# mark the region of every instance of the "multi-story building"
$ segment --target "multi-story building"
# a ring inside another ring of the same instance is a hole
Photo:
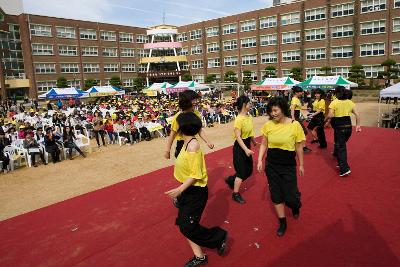
[[[181,44],[176,56],[186,56],[187,63],[181,62],[179,68],[184,71],[188,70],[196,81],[203,82],[208,74],[215,74],[221,81],[227,71],[233,71],[241,81],[243,70],[250,70],[254,81],[262,79],[266,66],[276,66],[279,76],[288,75],[292,67],[301,67],[304,77],[319,74],[321,67],[328,66],[332,67],[332,73],[348,76],[351,64],[362,64],[367,78],[377,77],[379,71],[384,70],[380,63],[389,58],[400,61],[400,0],[308,0],[285,3],[281,1],[272,7],[177,27],[178,31],[177,40]],[[25,78],[29,83],[29,95],[33,96],[54,86],[58,77],[65,76],[71,85],[83,86],[86,79],[96,79],[101,84],[107,84],[110,77],[118,74],[126,87],[132,87],[133,77],[148,71],[147,64],[139,58],[148,57],[148,49],[144,49],[144,45],[149,39],[144,28],[133,27],[24,14],[13,16],[3,14],[3,22],[0,16],[0,30],[7,28],[5,33],[0,33],[0,40],[6,77],[10,79],[9,75]]]

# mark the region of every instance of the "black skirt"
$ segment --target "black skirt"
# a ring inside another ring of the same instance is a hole
[[[233,162],[234,168],[236,173],[235,173],[234,177],[237,177],[243,180],[245,180],[251,176],[253,171],[253,160],[252,156],[248,157],[243,149],[242,149],[237,141],[235,141],[233,148]],[[251,139],[250,137],[246,139],[242,139],[247,148],[251,149]]]
[[[312,130],[317,127],[323,127],[324,120],[324,116],[323,113],[318,113],[317,115],[313,117],[307,127],[308,129]]]

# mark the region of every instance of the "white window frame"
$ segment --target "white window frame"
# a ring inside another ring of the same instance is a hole
[[[384,71],[384,67],[380,65],[364,65],[363,67],[366,79],[367,78],[377,78],[379,72]],[[367,74],[370,73],[371,75]]]
[[[322,40],[326,39],[326,28],[315,28],[313,29],[309,29],[305,30],[305,35],[306,41],[313,41]]]
[[[231,40],[223,41],[223,50],[225,51],[229,51],[234,50],[238,48],[237,40],[235,39]]]
[[[60,63],[60,73],[80,73],[79,68],[79,63]]]
[[[219,43],[215,42],[213,43],[208,43],[207,46],[207,51],[208,53],[219,52],[220,50]]]
[[[38,74],[55,74],[56,72],[56,64],[54,63],[35,63],[35,73]]]
[[[230,56],[228,57],[224,57],[224,66],[226,67],[230,67],[237,66],[238,64],[238,57],[236,56]]]
[[[194,69],[203,69],[204,65],[203,60],[192,60],[191,63],[191,68]]]
[[[76,39],[76,29],[73,27],[56,26],[56,34],[57,38],[74,39]]]
[[[247,32],[256,30],[257,26],[256,28],[256,21],[254,18],[253,20],[249,20],[240,22],[240,31],[243,32]]]
[[[252,48],[257,47],[257,37],[253,36],[254,37],[241,38],[240,40],[241,44],[241,48]]]
[[[98,51],[99,51],[97,46],[82,46],[81,49],[82,56],[97,56],[99,55]]]
[[[53,88],[57,87],[56,86],[56,83],[58,82],[54,81],[37,81],[36,85],[38,92],[47,92]],[[47,88],[43,90],[41,90],[39,89],[42,88]]]
[[[192,45],[191,48],[191,55],[195,55],[202,54],[203,52],[202,44],[195,44],[197,45]]]
[[[86,73],[99,73],[100,71],[100,67],[99,63],[83,63],[83,72]]]
[[[243,66],[252,65],[257,65],[257,54],[253,54],[249,55],[245,55],[241,56],[241,61]]]
[[[400,17],[394,17],[392,20],[392,32],[400,32]]]
[[[121,70],[123,72],[135,72],[135,63],[122,63]]]
[[[380,56],[384,56],[386,52],[385,49],[385,43],[382,43],[378,42],[376,43],[368,43],[360,44],[360,57],[371,57]],[[383,44],[383,52],[381,55],[380,51],[382,50],[381,47]],[[374,54],[374,51],[379,51],[378,54]],[[378,49],[375,49],[376,46],[378,46]],[[365,52],[364,56],[363,53],[363,52]]]
[[[59,55],[62,56],[77,56],[78,54],[78,49],[76,45],[69,45],[59,44],[58,47]],[[70,53],[71,52],[73,53]]]
[[[400,8],[400,0],[394,0],[394,6],[395,10],[396,8]]]
[[[105,57],[118,57],[118,49],[115,47],[102,47],[102,56]]]
[[[319,7],[317,8],[309,9],[304,11],[305,15],[304,18],[305,22],[317,21],[326,19],[326,11],[327,13],[326,7]]]
[[[136,37],[136,43],[147,43],[149,40],[148,36],[144,34],[137,34]]]
[[[366,35],[379,34],[386,33],[386,20],[384,19],[381,20],[367,21],[360,23],[360,35]]]
[[[354,28],[353,24],[345,24],[341,25],[336,25],[331,27],[331,38],[345,38],[354,36]],[[333,35],[337,34],[336,35],[336,36]]]
[[[282,51],[282,62],[297,62],[301,60],[301,51],[299,50],[288,50],[286,51]],[[290,59],[287,58],[291,57],[290,58]]]
[[[32,43],[32,55],[54,55],[54,49],[52,44],[34,43]]]
[[[236,23],[233,23],[229,24],[223,25],[223,35],[233,34],[237,33],[237,25]]]
[[[120,48],[120,56],[123,57],[134,57],[135,55],[135,53],[134,48],[128,48],[122,47],[124,48]]]
[[[202,29],[194,29],[196,30],[191,30],[190,33],[190,40],[197,40],[202,38]]]
[[[270,16],[268,17],[262,17],[258,20],[260,20],[259,27],[261,29],[273,28],[277,26],[277,16]]]
[[[217,26],[212,26],[214,27],[210,27],[206,28],[206,36],[209,37],[219,36],[219,27]]]
[[[331,18],[336,18],[341,17],[350,16],[354,15],[354,10],[355,10],[354,6],[354,2],[347,2],[349,3],[345,3],[334,5],[331,8]]]
[[[208,68],[219,68],[221,65],[220,58],[210,58],[207,60],[208,64],[207,63]]]
[[[307,49],[306,52],[306,58],[307,60],[311,60],[315,61],[316,60],[322,60],[326,59],[326,48],[313,48],[311,49]]]
[[[351,46],[337,46],[335,47],[331,47],[331,58],[334,59],[351,58],[355,55],[354,54],[353,47]],[[333,55],[336,54],[338,55]],[[341,55],[343,56],[338,56]],[[351,52],[351,56],[350,54]]]
[[[307,79],[314,76],[317,76],[323,73],[320,71],[320,67],[315,67],[317,68],[307,68],[305,69],[306,73],[306,75]]]
[[[120,32],[119,35],[119,42],[124,43],[133,43],[134,41],[134,34],[132,33]]]
[[[119,64],[117,63],[105,63],[103,67],[103,71],[106,72],[119,72]]]
[[[116,41],[117,39],[117,35],[115,31],[107,31],[101,30],[100,33],[100,39],[104,41]]]
[[[392,41],[392,54],[395,55],[400,54],[400,40],[394,40],[396,41]]]
[[[261,56],[261,62],[262,64],[266,64],[277,63],[278,59],[278,54],[275,52],[271,52],[267,53],[262,53]]]
[[[29,24],[30,34],[31,36],[50,37],[52,37],[52,27],[51,25],[37,24],[31,23]]]
[[[367,13],[378,11],[382,11],[387,9],[387,5],[386,0],[361,0],[360,3],[360,9],[361,7],[360,14]]]
[[[269,34],[267,35],[261,35],[260,38],[260,46],[266,46],[277,45],[277,34]]]
[[[179,33],[177,36],[177,41],[179,42],[183,42],[188,41],[188,36],[186,32],[181,32],[183,33]]]
[[[289,32],[283,32],[282,35],[282,44],[286,44],[299,43],[301,40],[301,32],[299,31],[291,31]]]
[[[79,32],[79,36],[81,40],[97,40],[97,31],[94,29],[80,29]]]
[[[183,48],[179,49],[177,54],[183,56],[189,55],[189,50],[187,46],[185,47],[181,47]]]
[[[297,12],[293,12],[284,14],[281,15],[281,25],[283,26],[287,25],[296,24],[300,23],[300,13],[298,10]]]
[[[335,75],[339,76],[339,75],[344,77],[347,78],[350,76],[350,67],[346,66],[334,66],[336,67],[332,67],[331,73],[333,74],[331,75]],[[348,69],[345,71],[343,70]],[[338,70],[341,69],[341,71]]]

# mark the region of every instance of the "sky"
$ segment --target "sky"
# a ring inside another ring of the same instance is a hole
[[[163,20],[163,15],[164,11],[166,15],[166,24],[170,24],[178,26],[189,24],[209,19],[221,17],[267,7],[272,6],[272,0],[166,0],[74,0],[23,0],[24,12],[34,14],[57,17],[108,23],[142,27],[147,27],[162,24]]]

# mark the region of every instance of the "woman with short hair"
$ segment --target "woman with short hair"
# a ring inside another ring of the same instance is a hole
[[[328,146],[327,145],[324,128],[325,110],[326,106],[325,105],[325,94],[322,90],[318,88],[315,92],[315,99],[313,103],[312,104],[312,110],[313,112],[311,116],[311,120],[307,127],[309,129],[312,131],[313,139],[310,143],[318,143],[320,144],[320,148],[325,148]]]
[[[279,227],[277,231],[277,236],[283,236],[287,228],[285,212],[285,205],[292,209],[293,218],[299,218],[301,205],[300,194],[297,184],[296,155],[299,163],[299,175],[304,176],[303,148],[303,144],[305,140],[304,132],[299,122],[290,118],[290,113],[288,104],[282,97],[274,97],[269,100],[267,107],[267,113],[271,119],[262,127],[262,141],[259,153],[257,168],[260,173],[262,171],[263,163],[263,158],[267,150],[265,171],[268,181],[270,196],[275,208],[279,221]]]
[[[180,203],[176,225],[178,225],[181,233],[187,238],[195,256],[185,264],[186,267],[199,266],[197,265],[207,264],[208,260],[201,247],[206,247],[212,249],[217,249],[218,254],[223,255],[226,249],[227,233],[228,232],[219,227],[206,228],[200,224],[200,220],[208,199],[208,178],[203,151],[201,150],[200,145],[195,136],[199,133],[202,127],[202,123],[199,117],[192,112],[183,112],[178,117],[179,129],[178,133],[184,142],[183,147],[175,162],[174,175],[176,180],[182,184],[178,187],[164,193],[173,198],[178,198]]]
[[[71,160],[73,159],[72,156],[73,149],[75,149],[82,157],[86,158],[86,156],[76,144],[75,142],[76,138],[76,137],[72,129],[72,127],[67,125],[67,126],[64,127],[63,136],[64,147],[68,149],[70,161]]]

